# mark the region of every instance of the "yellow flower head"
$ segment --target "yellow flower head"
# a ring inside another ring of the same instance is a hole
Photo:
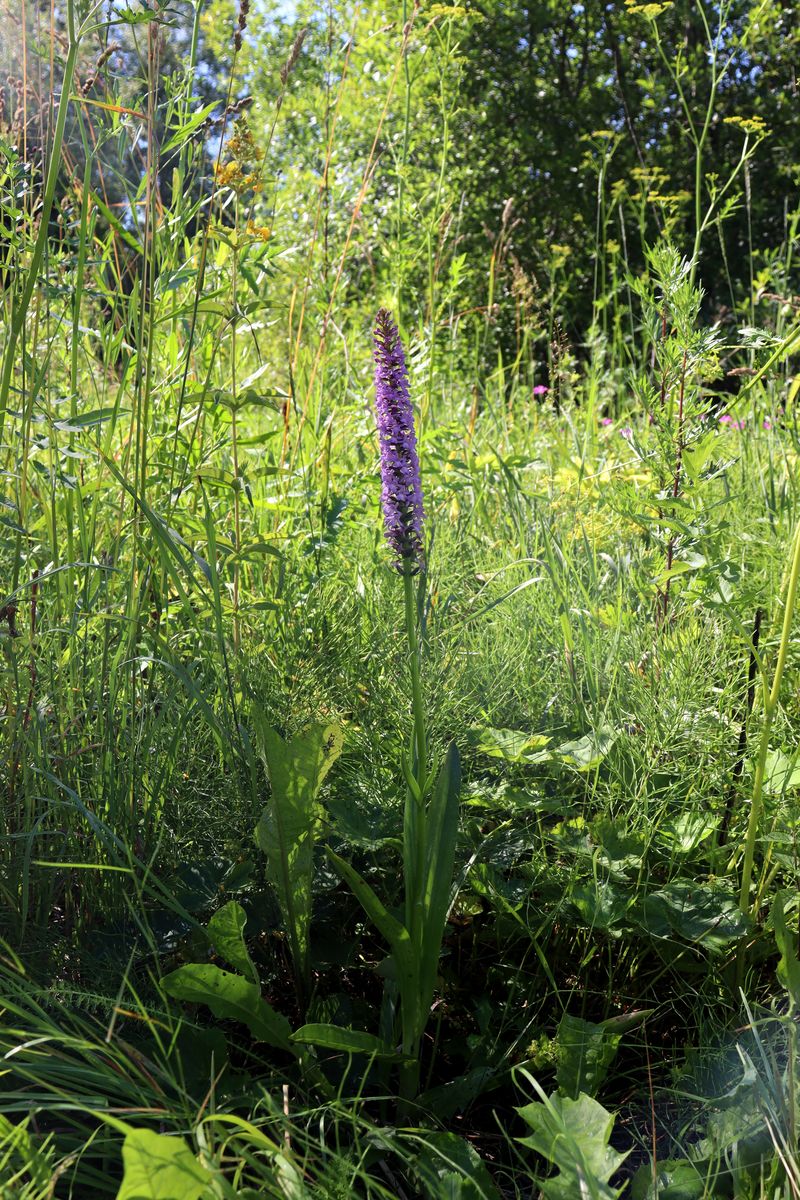
[[[219,187],[230,187],[240,194],[248,189],[258,192],[262,190],[261,174],[259,165],[264,157],[264,152],[255,142],[245,117],[240,116],[236,123],[234,132],[226,146],[226,152],[229,157],[227,162],[216,168],[216,180]],[[247,170],[246,164],[253,164],[253,170]]]
[[[242,178],[240,163],[235,158],[224,164],[217,164],[215,167],[215,176],[218,187],[235,187],[241,182]]]
[[[271,235],[271,230],[269,227],[256,225],[252,220],[248,220],[245,232],[249,236],[256,240],[267,242]]]
[[[750,134],[758,136],[768,136],[770,132],[763,119],[757,116],[749,117],[744,117],[736,115],[724,119],[724,123],[740,128],[746,134]]]
[[[665,0],[665,2],[655,3],[637,3],[636,0],[625,0],[627,10],[631,13],[641,14],[647,19],[653,20],[666,10],[672,7],[672,0]]]

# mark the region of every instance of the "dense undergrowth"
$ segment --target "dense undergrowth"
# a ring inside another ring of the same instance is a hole
[[[715,320],[703,292],[703,249],[749,195],[748,167],[764,131],[754,124],[724,176],[704,158],[713,113],[682,93],[698,176],[688,233],[671,215],[637,263],[605,238],[624,201],[608,195],[601,154],[592,325],[574,338],[557,246],[547,290],[515,255],[511,205],[503,207],[484,262],[464,260],[447,166],[460,75],[463,10],[440,7],[368,33],[386,106],[355,119],[347,70],[326,77],[320,186],[281,168],[318,97],[291,90],[305,42],[326,33],[312,18],[248,116],[234,72],[219,104],[195,110],[199,21],[164,8],[102,12],[68,3],[64,16],[24,13],[26,114],[3,117],[0,596],[3,835],[0,851],[0,1196],[174,1200],[268,1196],[686,1200],[800,1197],[798,1098],[798,644],[793,619],[800,567],[795,274],[797,215],[787,214],[783,240],[728,279],[736,306]],[[370,335],[378,306],[396,311],[406,343],[425,494],[425,567],[405,596],[381,532]],[[423,904],[435,998],[412,1018],[401,933],[413,888],[408,823],[416,786],[443,824]],[[441,86],[433,165],[414,166],[422,131],[408,98],[423,79],[427,104]],[[118,35],[125,72],[87,78],[87,46]],[[713,76],[730,44],[724,4],[716,33],[702,4]],[[187,33],[182,71],[159,72],[170,23]],[[337,43],[328,25],[328,53],[362,60],[362,41]],[[662,5],[637,6],[656,46]],[[342,192],[326,181],[340,136]],[[680,92],[681,62],[664,51],[664,70]],[[455,796],[452,873],[443,843]],[[369,207],[377,171],[385,207]],[[421,697],[408,672],[419,653]],[[424,715],[428,738],[408,749]]]

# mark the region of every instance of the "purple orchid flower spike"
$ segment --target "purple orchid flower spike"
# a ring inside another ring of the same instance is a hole
[[[413,411],[410,399],[405,355],[397,326],[388,310],[382,308],[377,314],[373,337],[375,372],[376,413],[380,444],[382,491],[381,496],[386,540],[396,556],[394,565],[401,574],[415,574],[423,565],[422,525],[424,517],[422,492]]]

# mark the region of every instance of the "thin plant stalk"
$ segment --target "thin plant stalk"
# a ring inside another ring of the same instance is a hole
[[[774,717],[778,707],[781,684],[787,657],[798,588],[800,584],[800,521],[794,532],[789,576],[786,593],[780,644],[771,686],[768,692],[766,677],[763,678],[764,694],[764,716],[756,766],[756,770],[748,825],[745,839],[740,891],[740,909],[746,914],[750,909],[750,889],[752,880],[755,848],[763,802],[763,791],[770,737]]]
[[[6,342],[0,376],[0,444],[2,443],[17,344],[25,323],[27,312],[38,282],[38,275],[49,234],[49,223],[61,162],[61,152],[79,46],[80,31],[76,30],[74,0],[68,0],[67,7],[68,50],[64,66],[62,86],[39,220],[39,227],[27,273],[26,284],[19,301],[14,308]]]
[[[420,883],[423,877],[426,842],[426,821],[425,794],[427,778],[427,742],[421,684],[420,658],[414,577],[407,569],[403,575],[406,631],[409,651],[413,722],[412,741],[414,762],[411,769],[412,778],[408,779],[406,793],[404,873],[405,877],[405,922],[417,954],[421,957],[420,924],[424,916]],[[411,1100],[418,1093],[420,1072],[419,1054],[421,1030],[417,1015],[403,1012],[403,1052],[407,1060],[400,1072],[400,1094],[403,1101]]]
[[[683,465],[684,411],[684,405],[687,357],[687,353],[684,349],[681,371],[677,427],[675,443],[675,466],[673,480],[672,494],[673,500],[677,500],[681,493]],[[666,623],[670,596],[670,586],[675,546],[675,535],[673,531],[668,539],[666,558],[666,576],[664,589],[662,597],[662,623]]]

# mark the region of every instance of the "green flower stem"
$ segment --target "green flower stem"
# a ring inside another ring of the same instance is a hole
[[[424,917],[424,875],[426,840],[426,816],[425,793],[427,781],[427,743],[421,681],[419,640],[417,633],[417,609],[413,574],[407,570],[403,575],[406,625],[412,693],[413,729],[412,740],[416,762],[411,766],[418,791],[416,796],[411,786],[407,786],[405,827],[407,832],[404,844],[405,918],[418,970],[421,966]],[[424,1021],[419,1010],[407,1011],[404,1006],[402,1017],[403,1032],[402,1045],[406,1061],[400,1069],[401,1114],[405,1114],[407,1102],[415,1097],[419,1089],[420,1068],[419,1059],[420,1040]]]
[[[780,645],[771,688],[767,694],[765,679],[764,719],[759,747],[751,806],[744,848],[740,895],[740,906],[743,913],[750,911],[750,894],[755,848],[762,807],[763,789],[772,723],[778,706],[781,683],[787,656],[800,576],[800,521],[794,533],[790,570],[785,599]]]
[[[425,723],[420,677],[420,653],[417,629],[414,576],[407,571],[404,575],[405,615],[411,676],[414,729],[414,741],[417,761],[416,766],[416,778],[421,792],[424,796],[426,780],[426,763],[427,753]]]

